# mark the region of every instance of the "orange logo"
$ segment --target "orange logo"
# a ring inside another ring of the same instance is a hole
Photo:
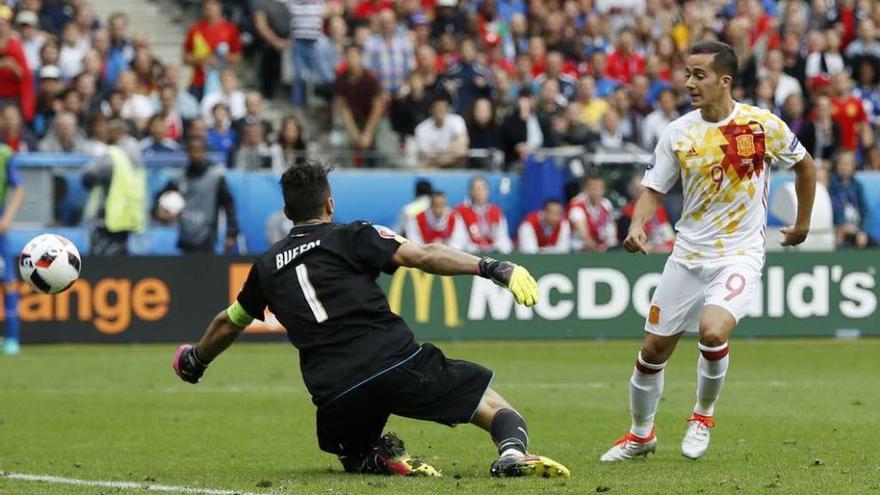
[[[660,310],[659,306],[655,305],[651,305],[649,312],[649,316],[648,320],[650,324],[655,325],[659,324],[660,318]]]
[[[754,136],[751,134],[742,134],[737,136],[736,135],[736,140],[737,154],[743,157],[747,157],[751,156],[755,154],[755,149]]]

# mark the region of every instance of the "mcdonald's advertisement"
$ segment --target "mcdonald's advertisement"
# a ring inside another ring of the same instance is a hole
[[[510,258],[527,267],[537,280],[540,300],[532,309],[517,305],[506,290],[485,279],[471,276],[451,277],[437,276],[405,268],[379,278],[392,310],[404,317],[420,340],[497,339],[618,338],[642,336],[645,320],[651,310],[651,296],[658,283],[666,258],[660,255],[643,256],[620,253],[516,256]],[[82,277],[67,291],[54,297],[35,293],[22,283],[18,310],[24,342],[169,342],[198,340],[211,319],[232,301],[249,273],[251,258],[200,257],[133,257],[125,258],[85,258]],[[879,335],[877,252],[854,251],[845,253],[790,253],[769,255],[761,282],[753,297],[745,319],[741,321],[735,333],[740,337],[783,336],[842,336]],[[268,310],[263,321],[255,320],[242,337],[247,340],[285,341],[286,331]],[[314,281],[320,299],[320,281]]]

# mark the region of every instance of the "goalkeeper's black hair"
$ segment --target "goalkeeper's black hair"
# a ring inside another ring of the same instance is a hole
[[[334,167],[323,162],[308,159],[306,163],[288,168],[283,174],[280,181],[287,215],[295,223],[321,217],[324,212],[324,206],[330,195],[330,187],[327,175]]]

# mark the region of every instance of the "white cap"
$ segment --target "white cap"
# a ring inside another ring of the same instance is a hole
[[[19,12],[15,18],[15,24],[22,25],[37,26],[39,22],[38,16],[35,12],[31,11],[24,10],[24,11]]]

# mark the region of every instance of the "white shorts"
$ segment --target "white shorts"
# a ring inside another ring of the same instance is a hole
[[[662,336],[670,336],[686,331],[697,332],[704,306],[711,305],[720,306],[729,312],[737,322],[746,314],[752,299],[761,281],[761,271],[753,264],[734,259],[727,263],[714,263],[710,265],[690,267],[669,258],[665,266],[657,288],[654,293],[645,326],[645,331]]]

